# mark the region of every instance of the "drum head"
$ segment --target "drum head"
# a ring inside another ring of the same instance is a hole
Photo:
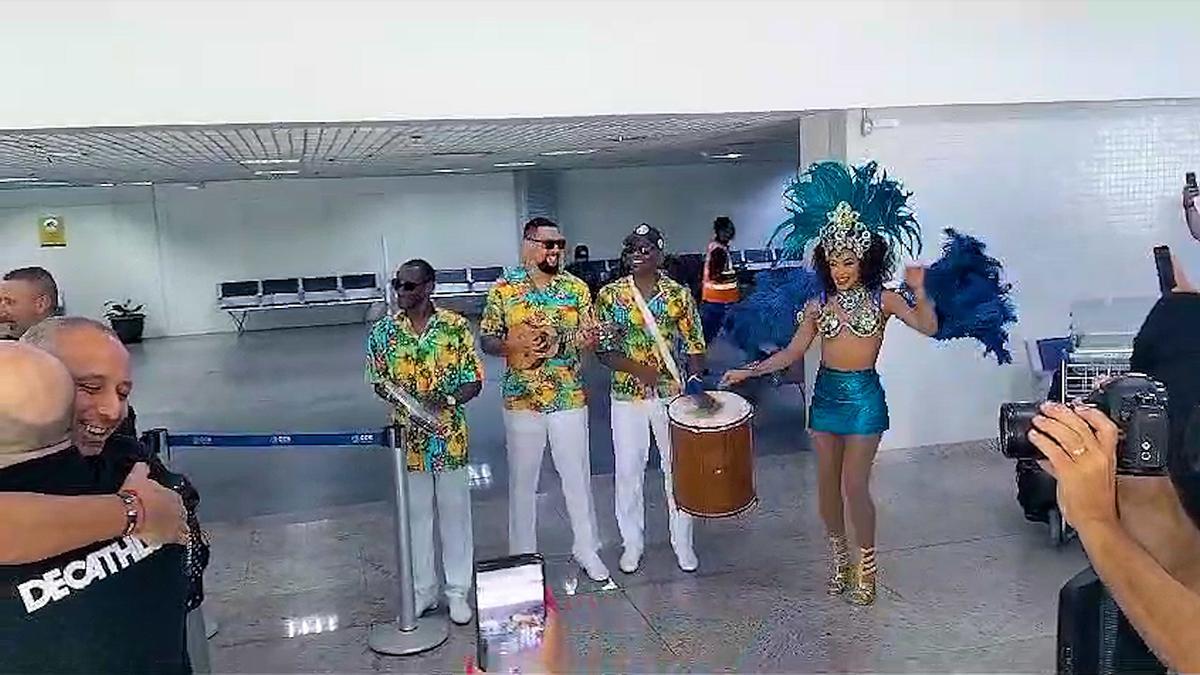
[[[734,392],[721,390],[706,392],[717,400],[718,406],[715,410],[705,410],[699,407],[692,396],[680,396],[671,401],[668,407],[668,415],[671,420],[682,426],[698,430],[725,428],[746,418],[753,412],[750,403]]]

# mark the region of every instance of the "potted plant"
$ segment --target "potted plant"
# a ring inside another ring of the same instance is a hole
[[[127,300],[122,303],[111,301],[106,302],[106,316],[113,330],[124,344],[141,343],[144,329],[145,315],[142,311],[144,306],[140,304],[136,306],[132,305],[132,300]]]

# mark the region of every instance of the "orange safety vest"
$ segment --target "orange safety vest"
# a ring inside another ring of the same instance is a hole
[[[728,247],[713,240],[708,246],[705,258],[702,279],[702,301],[724,304],[738,303],[740,297],[737,280],[726,282],[715,280],[710,277],[710,263],[713,252],[718,248],[724,249],[726,253],[725,274],[731,277],[734,273],[731,257],[729,253]]]

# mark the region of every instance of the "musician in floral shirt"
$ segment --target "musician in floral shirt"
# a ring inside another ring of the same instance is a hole
[[[561,482],[574,537],[573,556],[591,579],[600,582],[610,576],[598,554],[599,544],[591,497],[587,406],[581,374],[581,354],[592,346],[586,330],[594,321],[590,292],[583,281],[562,270],[566,241],[556,223],[544,218],[534,218],[523,227],[522,266],[508,271],[488,295],[480,326],[484,351],[508,360],[502,387],[505,403],[504,417],[510,477],[509,514],[509,547],[512,554],[536,552],[536,494],[543,452],[549,440],[553,462]]]
[[[690,573],[699,567],[692,543],[692,518],[678,509],[673,498],[671,451],[667,403],[681,392],[691,373],[689,392],[698,388],[698,375],[703,369],[706,347],[697,307],[690,291],[660,272],[665,241],[657,229],[642,223],[625,239],[623,254],[633,273],[604,286],[597,298],[597,311],[600,321],[620,326],[619,337],[600,345],[600,360],[613,370],[611,420],[615,458],[615,494],[616,516],[624,547],[619,566],[625,574],[637,571],[644,548],[644,477],[652,433],[659,450],[667,500],[670,538],[680,569]],[[649,326],[641,306],[645,305],[653,319],[654,332]],[[676,357],[681,348],[687,359],[686,368]],[[654,330],[663,341],[660,348]]]
[[[380,396],[393,405],[394,418],[407,424],[405,436],[410,490],[409,499],[417,614],[436,606],[440,595],[435,574],[433,537],[434,501],[436,495],[446,587],[451,619],[458,624],[470,623],[471,611],[466,599],[472,581],[473,547],[467,455],[468,437],[464,404],[479,394],[484,376],[467,320],[455,312],[434,307],[430,299],[434,286],[434,270],[425,260],[408,261],[399,268],[392,282],[400,312],[382,318],[373,326],[367,342],[366,378]],[[387,390],[385,382],[403,391],[439,423],[433,429],[413,418],[399,397]]]

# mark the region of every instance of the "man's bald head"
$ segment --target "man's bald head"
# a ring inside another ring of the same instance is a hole
[[[18,343],[0,343],[0,462],[4,456],[44,449],[69,440],[73,418],[74,383],[65,366],[50,354],[30,345]]]
[[[82,454],[100,454],[104,445],[128,414],[128,398],[133,387],[129,353],[116,335],[108,326],[84,317],[53,317],[36,324],[20,339],[55,355],[66,367],[75,383],[75,419],[73,439]]]

